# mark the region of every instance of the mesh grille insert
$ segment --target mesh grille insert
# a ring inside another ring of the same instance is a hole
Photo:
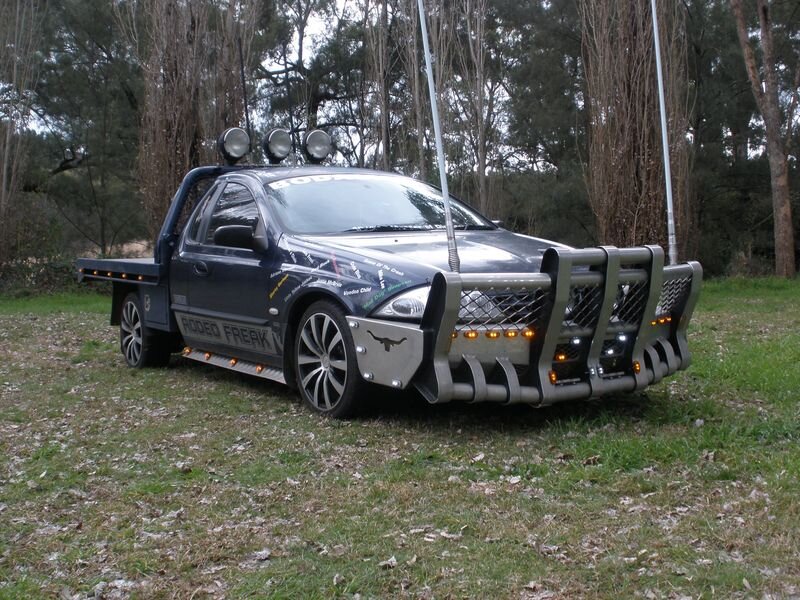
[[[570,297],[565,312],[564,327],[569,327],[592,328],[596,324],[602,302],[602,289],[595,286],[580,286],[570,288]]]
[[[462,291],[461,297],[458,324],[462,326],[487,325],[496,325],[506,328],[513,328],[536,327],[543,323],[549,302],[548,297],[542,290],[519,289],[519,290],[489,288],[485,290],[471,289]]]
[[[620,284],[614,309],[612,313],[612,319],[616,318],[620,322],[631,325],[637,325],[641,322],[648,298],[648,286],[647,281],[633,284]]]
[[[677,278],[679,279],[668,280],[663,282],[661,294],[656,312],[659,314],[665,314],[673,312],[678,305],[682,303],[689,292],[691,287],[691,277]]]

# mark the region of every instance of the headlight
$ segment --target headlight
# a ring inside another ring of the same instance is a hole
[[[425,286],[412,289],[402,293],[394,297],[379,307],[373,314],[376,316],[414,320],[421,320],[426,305],[430,290],[430,286]]]

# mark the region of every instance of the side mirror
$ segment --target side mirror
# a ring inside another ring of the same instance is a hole
[[[215,230],[213,238],[214,244],[219,246],[249,249],[258,252],[265,252],[268,247],[268,242],[265,236],[255,234],[252,227],[244,225],[228,225],[219,227]]]

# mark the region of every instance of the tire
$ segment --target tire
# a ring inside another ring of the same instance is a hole
[[[127,295],[123,301],[120,318],[120,349],[128,366],[133,368],[156,367],[164,367],[169,363],[172,347],[168,336],[152,330],[145,325],[141,317],[143,313],[138,293],[132,292]]]
[[[347,418],[357,413],[361,407],[367,385],[360,376],[356,360],[354,343],[343,311],[336,305],[328,301],[317,301],[306,310],[301,319],[295,335],[293,352],[294,368],[298,390],[304,401],[312,410],[333,418]]]

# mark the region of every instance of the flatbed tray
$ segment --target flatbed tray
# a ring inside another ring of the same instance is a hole
[[[157,284],[160,278],[160,265],[152,258],[108,259],[81,258],[76,261],[79,281],[86,279],[121,281],[129,281],[134,283]]]

